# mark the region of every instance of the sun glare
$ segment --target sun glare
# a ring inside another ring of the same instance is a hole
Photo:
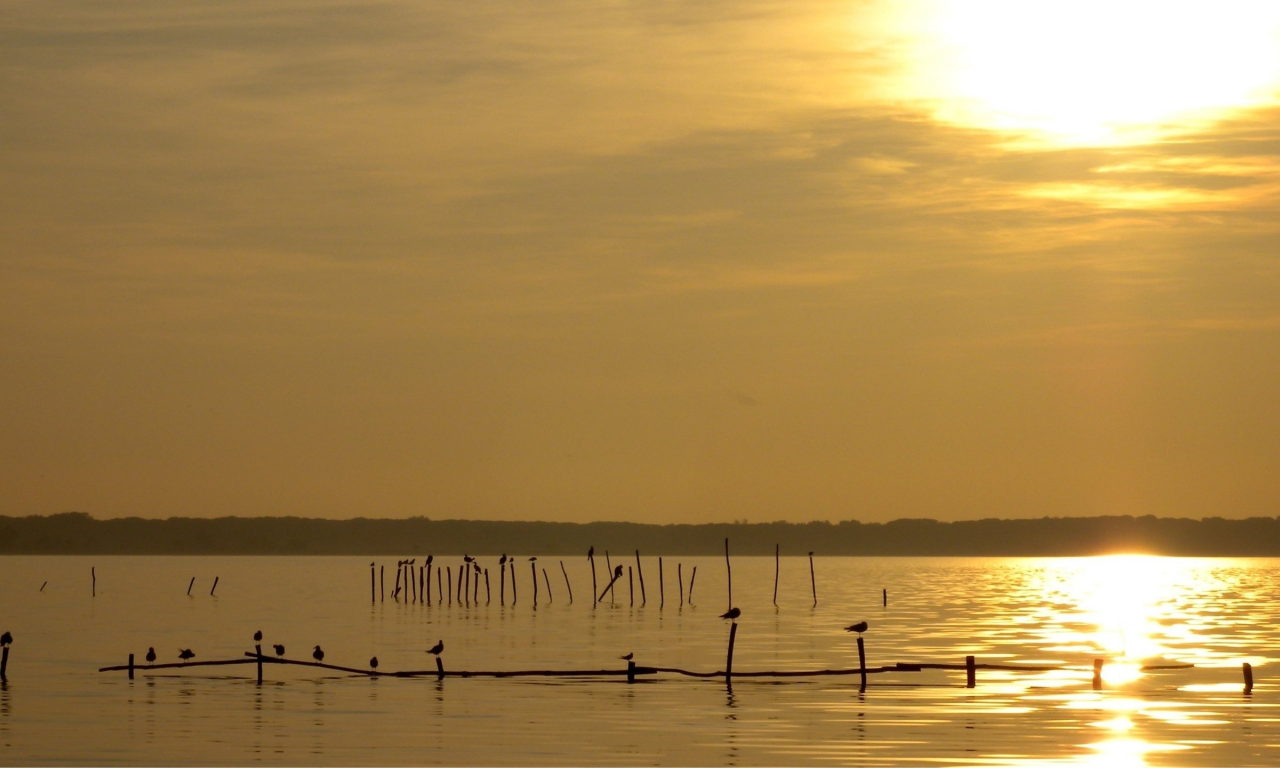
[[[943,120],[995,129],[1034,133],[1065,144],[1109,144],[1148,140],[1175,121],[1183,125],[1220,118],[1227,111],[1272,103],[1280,80],[1280,4],[1270,0],[1201,2],[1166,0],[1072,0],[1065,2],[1010,0],[934,0],[922,8],[923,49],[914,54],[917,84]]]

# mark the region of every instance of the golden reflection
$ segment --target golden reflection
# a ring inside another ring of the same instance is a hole
[[[950,122],[1022,133],[1033,132],[1058,144],[1112,144],[1151,140],[1167,123],[1216,120],[1229,111],[1272,103],[1280,80],[1280,4],[1269,0],[1220,0],[1212,3],[1163,0],[922,0],[896,8],[913,18],[899,22],[912,40],[907,91],[932,102],[939,117]]]

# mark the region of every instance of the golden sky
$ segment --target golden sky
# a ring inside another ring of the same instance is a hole
[[[694,1],[296,0],[0,2],[0,514],[410,516],[510,519],[688,521],[1017,517],[1113,514],[1240,517],[1280,513],[1280,2]]]

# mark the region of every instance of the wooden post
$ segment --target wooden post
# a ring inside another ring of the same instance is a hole
[[[536,577],[537,576],[536,567],[536,563],[530,561],[531,569],[531,573],[533,585],[533,602],[535,607],[537,606],[538,598],[538,585]]]
[[[606,572],[612,576],[613,572],[610,558],[607,550],[605,551],[606,559]],[[614,578],[607,589],[609,593],[612,605],[614,601],[614,594],[612,590],[613,581],[617,581]]]
[[[515,605],[518,599],[518,593],[516,575],[515,571],[514,558],[509,561],[509,564],[512,576],[513,596],[513,606]]]
[[[1244,681],[1244,694],[1251,694],[1253,686],[1253,673],[1251,664],[1247,662],[1242,664],[1242,669]]]
[[[452,605],[454,600],[454,591],[452,581],[452,568],[446,568],[445,570],[448,580],[448,587],[449,605]]]
[[[435,658],[437,670],[437,676],[438,680],[443,680],[445,676],[443,664],[442,660],[438,654]]]
[[[630,606],[634,607],[634,582],[632,569],[629,565],[627,569],[629,584],[629,602]]]
[[[680,606],[684,606],[684,588],[682,574],[682,563],[678,562],[677,566],[678,584],[680,600]]]
[[[628,683],[635,683],[635,675],[636,665],[634,661],[628,659],[627,666],[627,679]]]
[[[96,568],[91,566],[92,592],[92,596],[96,598]]]
[[[41,587],[39,591],[42,592],[47,585],[47,581],[43,582]]]
[[[642,606],[646,604],[647,602],[646,594],[640,557],[638,549],[636,551],[636,569],[641,588],[642,600]]]
[[[732,594],[732,581],[731,566],[729,552],[729,539],[726,537],[724,542],[727,576],[728,605],[730,609],[733,607]]]
[[[417,602],[417,586],[414,577],[415,566],[412,564],[407,565],[407,582],[409,589],[411,602]]]
[[[606,593],[610,593],[611,594],[614,584],[621,575],[620,571],[622,567],[619,567],[618,572],[612,577],[610,582],[600,594],[596,601],[597,603],[603,600]]]
[[[552,591],[549,580],[549,577],[545,568],[543,568],[542,571],[544,578],[544,582],[546,586],[548,595],[548,603],[553,602],[553,596]]]
[[[773,604],[777,607],[777,595],[780,571],[780,545],[776,543],[775,546],[775,581],[773,595]]]
[[[429,566],[425,564],[419,568],[418,575],[418,580],[419,600],[424,603],[429,602],[429,593],[424,588],[424,572],[428,572]]]
[[[857,639],[857,644],[859,656],[860,674],[860,692],[865,692],[867,681],[867,669],[865,651],[864,639],[860,633]]]
[[[568,592],[570,605],[573,603],[573,597],[570,582],[563,561],[559,561],[559,562],[566,585],[566,588]]]
[[[592,575],[592,592],[593,598],[598,592],[598,588],[596,571],[593,552],[593,548],[589,553],[588,558],[590,563]]]
[[[688,593],[688,603],[692,606],[692,595],[696,578],[697,565],[695,565],[692,570],[690,583]]]
[[[133,680],[134,678],[134,654],[130,652],[128,662],[128,679]],[[5,649],[5,654],[7,657],[7,646]]]
[[[887,588],[882,590],[882,605],[887,607]]]
[[[210,596],[214,596],[218,582],[220,577],[215,576],[215,580],[211,589]]]
[[[728,646],[725,675],[727,684],[731,681],[732,671],[733,654],[737,630],[738,626],[735,620],[731,624]]]
[[[813,605],[816,607],[818,601],[816,593],[816,577],[814,569],[813,557],[813,553],[809,552],[809,561],[811,573],[811,583],[813,598]]]
[[[9,655],[9,646],[5,645],[0,652],[0,682],[7,682],[7,666]]]
[[[398,596],[400,592],[400,586],[404,568],[403,562],[398,562],[397,565],[396,581],[393,590],[393,600],[398,601]]]
[[[1102,671],[1104,660],[1100,658],[1096,658],[1093,662],[1093,674],[1092,685],[1094,690],[1100,690],[1102,687]]]
[[[500,564],[500,605],[505,606],[505,583],[506,565],[505,562]]]
[[[471,569],[474,573],[473,602],[478,606],[478,594],[480,583],[481,570],[477,563],[473,563]]]
[[[437,565],[436,570],[437,602],[438,600],[443,606],[444,602],[443,588],[444,582],[442,578],[441,567]]]
[[[489,574],[488,568],[484,569],[484,573],[486,592],[486,606],[491,602],[491,596]]]
[[[471,577],[471,570],[470,563],[466,562],[461,566],[459,566],[459,603],[463,603],[463,597],[469,604],[471,596],[471,589],[470,585]],[[465,586],[464,583],[464,576],[463,571],[465,568]]]
[[[665,592],[664,585],[663,562],[662,557],[658,557],[659,575],[660,597],[660,610],[665,606]]]
[[[385,602],[385,565],[380,566],[379,575],[380,601]]]
[[[256,644],[255,647],[257,678],[257,683],[260,684],[263,682],[263,658],[260,644]]]
[[[194,575],[189,583],[189,586],[187,591],[187,595],[190,596],[191,590],[193,587],[195,579]]]

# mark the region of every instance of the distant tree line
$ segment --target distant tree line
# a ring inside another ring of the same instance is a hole
[[[772,555],[777,544],[785,556],[813,552],[818,555],[1039,556],[1088,555],[1122,551],[1195,556],[1280,556],[1280,518],[1258,517],[1240,520],[1217,518],[1194,519],[1126,516],[979,520],[946,523],[930,519],[902,519],[884,523],[843,522],[698,524],[663,525],[615,522],[574,523],[435,520],[426,518],[329,520],[297,517],[124,519],[98,520],[85,513],[0,518],[0,554],[170,554],[267,555],[387,554],[487,555],[526,553],[565,555],[584,553],[589,547],[623,553],[639,550],[646,555],[711,555],[721,553],[727,536],[735,555]]]

